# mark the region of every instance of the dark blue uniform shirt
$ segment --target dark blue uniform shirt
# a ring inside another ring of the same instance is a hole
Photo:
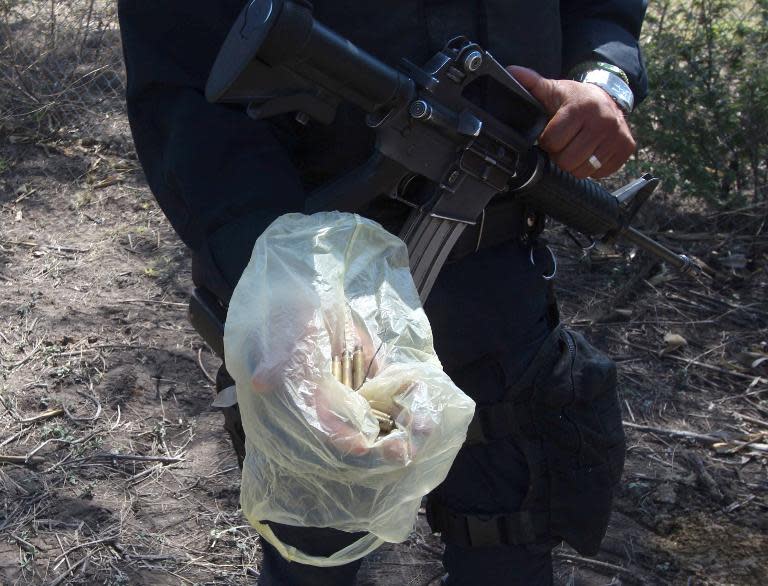
[[[278,214],[303,210],[305,191],[366,160],[374,138],[354,109],[343,109],[331,127],[310,123],[305,129],[288,118],[270,122],[250,120],[239,107],[208,104],[203,91],[211,65],[231,25],[244,4],[242,0],[166,0],[159,2],[120,0],[119,9],[128,79],[127,106],[136,148],[151,189],[178,234],[192,250],[202,270],[200,280],[226,300],[248,261],[255,239]],[[637,100],[644,98],[647,83],[637,40],[647,0],[394,0],[387,2],[362,2],[358,0],[315,0],[315,18],[394,67],[403,56],[417,63],[426,61],[450,38],[461,33],[481,43],[504,65],[517,64],[531,67],[547,77],[559,77],[577,64],[591,59],[611,62],[627,72]],[[513,380],[545,334],[546,287],[539,268],[530,265],[527,252],[513,242],[469,256],[443,269],[426,307],[432,324],[438,353],[448,372],[487,355],[495,356]],[[479,390],[476,398],[494,400]]]

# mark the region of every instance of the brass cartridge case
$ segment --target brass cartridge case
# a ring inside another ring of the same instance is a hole
[[[380,431],[385,434],[390,432],[395,426],[394,419],[388,414],[380,411],[376,409],[372,409],[373,414],[379,422]]]
[[[342,364],[341,359],[338,355],[332,357],[332,374],[337,381],[342,382]]]
[[[352,386],[352,357],[350,352],[346,348],[342,354],[341,363],[342,367],[342,371],[341,382],[348,386]]]
[[[364,357],[362,347],[358,345],[355,347],[352,358],[352,388],[356,390],[360,388],[365,381],[365,368]]]

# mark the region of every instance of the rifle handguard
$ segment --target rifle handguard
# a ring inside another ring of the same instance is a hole
[[[596,182],[586,179],[579,179],[559,168],[540,149],[535,149],[536,157],[536,169],[533,173],[539,176],[528,182],[529,186],[522,189],[519,196],[520,200],[534,209],[549,216],[590,236],[599,236],[624,229],[624,214],[616,197]]]

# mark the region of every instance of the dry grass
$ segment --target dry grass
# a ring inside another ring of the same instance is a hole
[[[108,142],[41,141],[32,134],[17,134],[0,144],[0,156],[11,162],[0,206],[0,500],[0,577],[8,584],[81,584],[254,584],[259,570],[259,541],[238,510],[239,471],[216,414],[209,406],[216,361],[184,319],[190,285],[187,256],[148,192],[130,147]],[[645,222],[672,246],[688,248],[720,272],[715,282],[695,282],[661,272],[637,259],[580,259],[577,248],[557,230],[552,244],[560,260],[560,295],[565,317],[618,360],[630,446],[628,464],[612,528],[597,562],[558,551],[558,582],[600,584],[608,577],[622,583],[763,584],[766,579],[766,473],[768,308],[765,301],[767,239],[759,234],[761,218],[749,209],[737,218],[675,215],[666,203],[646,214]],[[440,546],[421,521],[408,543],[379,551],[365,564],[360,584],[429,584],[440,572]],[[665,349],[664,334],[680,334],[688,345]]]

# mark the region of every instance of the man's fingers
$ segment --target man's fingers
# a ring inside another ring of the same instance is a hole
[[[589,157],[594,154],[600,142],[600,138],[591,133],[582,130],[569,143],[561,152],[552,155],[552,160],[562,169],[568,172],[573,173],[588,161]]]
[[[622,112],[608,94],[598,87],[569,80],[557,80],[544,78],[535,71],[519,66],[508,66],[508,70],[543,106],[552,117],[539,138],[539,144],[543,150],[547,151],[558,166],[579,178],[591,177],[603,178],[617,171],[634,151],[635,143]],[[589,158],[594,155],[602,163],[598,169],[588,163]]]
[[[541,102],[546,112],[551,115],[555,114],[561,106],[564,98],[558,86],[554,80],[545,78],[533,70],[524,67],[512,65],[506,68],[516,80],[537,99]]]
[[[589,162],[589,158],[571,172],[576,178],[583,179],[588,177],[597,178],[609,175],[619,168],[620,165],[618,159],[609,152],[603,150],[601,155],[601,151],[598,147],[595,151],[594,155],[601,164],[597,168]]]
[[[551,119],[540,136],[538,141],[541,148],[551,154],[560,153],[573,140],[582,129],[582,121],[577,117],[573,111],[566,108],[563,108]]]
[[[600,179],[611,175],[620,169],[624,165],[625,158],[610,154],[605,156],[605,161],[598,158],[602,164],[597,170],[590,166],[587,176],[591,177],[594,179]]]

